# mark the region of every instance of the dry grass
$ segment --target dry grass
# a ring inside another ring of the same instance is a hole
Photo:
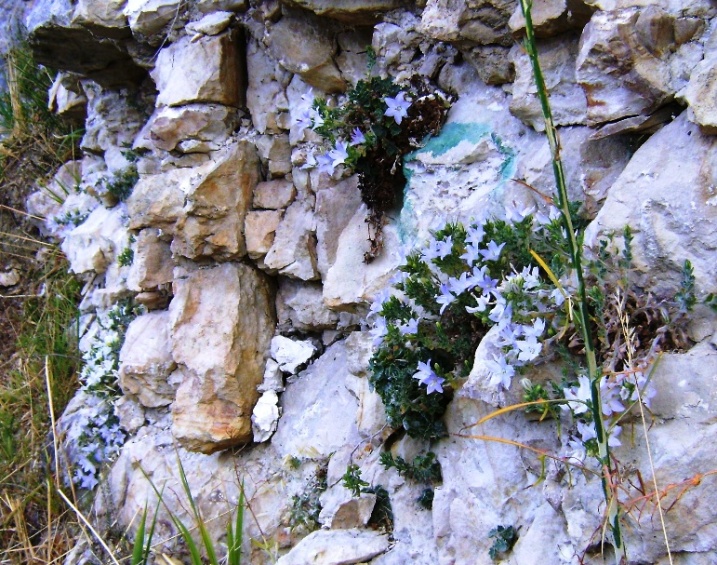
[[[31,218],[23,212],[26,199],[39,179],[46,179],[64,162],[72,157],[77,139],[70,127],[46,111],[46,95],[50,73],[35,66],[28,51],[19,49],[8,58],[9,92],[0,94],[0,129],[12,134],[0,143],[0,271],[14,270],[21,275],[19,283],[10,287],[0,287],[0,564],[60,563],[75,544],[75,522],[56,492],[58,478],[54,474],[50,406],[59,414],[77,388],[78,357],[75,324],[80,285],[68,274],[66,262],[56,247],[41,240]]]

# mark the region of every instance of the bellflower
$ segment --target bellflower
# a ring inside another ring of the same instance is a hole
[[[591,394],[590,381],[587,376],[582,375],[578,377],[579,386],[563,389],[565,399],[568,400],[567,407],[575,414],[579,414],[586,413],[588,410],[587,402],[591,402],[592,398]]]
[[[502,248],[505,246],[505,243],[498,245],[495,241],[491,240],[488,244],[487,249],[480,249],[479,252],[483,257],[487,261],[494,261],[499,259]]]
[[[442,385],[446,381],[436,374],[431,367],[431,360],[429,359],[427,363],[421,362],[419,360],[417,367],[418,371],[413,376],[413,378],[417,379],[421,385],[427,386],[427,393],[430,394],[434,392],[442,393],[443,391]]]
[[[328,154],[332,161],[332,165],[334,168],[344,163],[348,156],[348,143],[342,140],[338,140],[334,149],[330,150]]]
[[[384,116],[393,117],[396,123],[400,125],[403,118],[407,117],[407,111],[411,104],[411,102],[406,99],[406,92],[401,91],[393,98],[387,96],[384,100],[387,106]]]
[[[330,176],[334,174],[335,168],[333,163],[333,159],[329,153],[317,156],[318,170],[319,173],[325,172]]]
[[[441,305],[440,314],[444,314],[443,313],[446,307],[456,300],[456,296],[452,293],[450,288],[448,284],[442,284],[440,287],[440,294],[435,297],[436,303]]]
[[[498,355],[491,360],[486,361],[486,367],[490,374],[489,385],[495,387],[501,386],[506,390],[510,388],[511,380],[515,373],[515,369],[502,355]]]
[[[350,140],[350,145],[353,146],[363,144],[366,140],[365,136],[361,130],[357,126],[353,131]]]

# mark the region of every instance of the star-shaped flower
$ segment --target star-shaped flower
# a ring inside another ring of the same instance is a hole
[[[403,118],[407,117],[407,111],[411,104],[411,102],[406,99],[406,92],[401,91],[393,98],[387,96],[384,100],[387,106],[384,116],[393,117],[397,124],[401,124]]]

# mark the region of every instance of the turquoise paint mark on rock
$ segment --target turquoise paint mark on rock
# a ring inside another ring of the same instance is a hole
[[[420,149],[406,155],[403,162],[408,162],[414,160],[419,153],[429,153],[434,156],[445,154],[447,152],[457,146],[463,141],[467,141],[472,143],[476,143],[491,132],[487,124],[475,123],[464,123],[452,122],[445,125],[437,136],[433,137],[429,137],[424,146]]]

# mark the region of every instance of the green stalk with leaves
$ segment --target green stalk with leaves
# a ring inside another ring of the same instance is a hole
[[[578,240],[573,225],[561,155],[561,148],[558,132],[553,121],[547,88],[542,73],[538,57],[531,15],[532,0],[520,0],[521,8],[524,14],[526,35],[524,45],[531,62],[538,95],[543,112],[547,137],[549,142],[557,191],[556,205],[560,211],[567,235],[566,241],[572,265],[577,277],[577,297],[574,314],[583,339],[590,383],[592,402],[591,407],[598,448],[598,458],[602,471],[602,487],[606,503],[609,529],[612,534],[616,560],[619,564],[626,552],[621,535],[619,504],[616,497],[610,488],[612,472],[608,435],[603,422],[599,384],[602,374],[597,364],[594,338],[595,332],[588,310],[587,294],[582,265],[582,241]]]

